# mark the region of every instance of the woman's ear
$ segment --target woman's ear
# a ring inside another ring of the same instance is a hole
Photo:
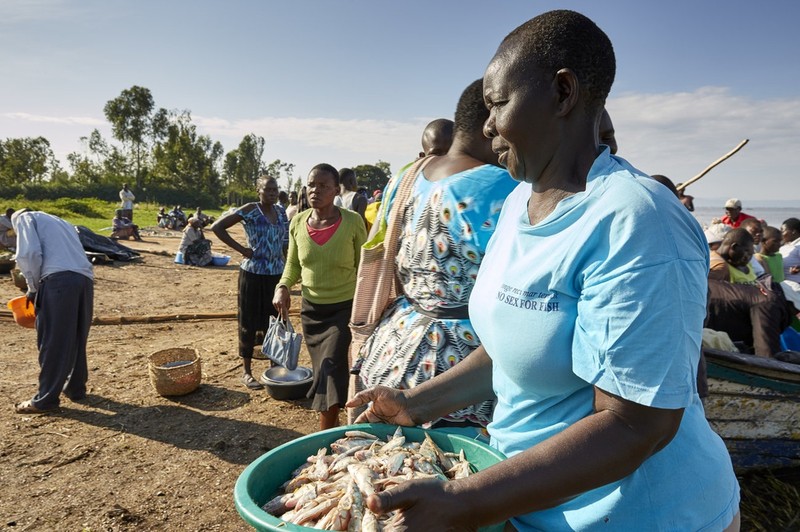
[[[558,71],[555,76],[554,82],[558,95],[558,105],[557,116],[566,116],[577,105],[580,91],[580,85],[576,75],[570,68],[563,68]]]

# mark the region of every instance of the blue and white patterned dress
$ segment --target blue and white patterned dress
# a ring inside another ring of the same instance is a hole
[[[396,271],[404,294],[392,303],[364,347],[360,377],[365,388],[380,385],[403,389],[411,388],[454,366],[479,345],[479,340],[466,316],[466,307],[488,241],[494,230],[504,200],[517,184],[504,169],[485,164],[432,183],[419,174],[404,214],[404,224],[396,260]],[[490,420],[493,404],[487,402],[452,413],[445,421],[486,425]],[[396,183],[387,185],[386,207],[380,215],[387,216],[393,201]]]
[[[244,213],[244,206],[235,212],[241,216],[248,244],[253,251],[253,257],[242,259],[240,268],[251,273],[262,275],[282,275],[285,263],[283,253],[283,246],[284,240],[288,235],[288,222],[284,210],[276,205],[272,205],[277,215],[276,223],[271,223],[262,212],[260,205],[256,203],[256,208]]]

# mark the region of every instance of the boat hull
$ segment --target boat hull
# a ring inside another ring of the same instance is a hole
[[[709,394],[705,402],[706,416],[710,424],[726,443],[734,465],[738,470],[791,467],[800,466],[800,366],[752,356],[709,350],[705,350],[708,370]]]

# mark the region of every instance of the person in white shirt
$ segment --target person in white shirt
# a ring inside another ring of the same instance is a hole
[[[800,283],[800,219],[796,218],[789,218],[783,222],[781,229],[781,233],[784,245],[779,250],[783,258],[783,263],[785,275],[785,279],[796,283]]]
[[[358,186],[355,171],[349,168],[343,168],[339,170],[341,182],[340,187],[340,194],[334,199],[334,205],[340,207],[351,210],[358,213],[366,223],[364,215],[367,204],[367,200],[364,196],[358,193]]]
[[[119,195],[121,202],[121,208],[123,211],[123,216],[129,220],[133,221],[133,201],[135,200],[135,196],[129,188],[127,183],[124,183],[121,191],[120,189]]]
[[[74,226],[59,218],[43,212],[20,209],[11,216],[12,224],[17,234],[17,264],[28,285],[27,304],[35,304],[37,340],[40,368],[39,389],[33,399],[16,404],[15,411],[22,414],[43,413],[59,408],[61,391],[72,401],[85,399],[88,374],[86,355],[86,345],[93,314],[93,268],[86,256]]]

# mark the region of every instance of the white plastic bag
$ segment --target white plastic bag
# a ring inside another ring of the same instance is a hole
[[[297,369],[299,354],[302,341],[302,334],[295,332],[289,320],[284,320],[271,315],[268,329],[266,333],[262,347],[262,354],[277,364],[291,370]]]

